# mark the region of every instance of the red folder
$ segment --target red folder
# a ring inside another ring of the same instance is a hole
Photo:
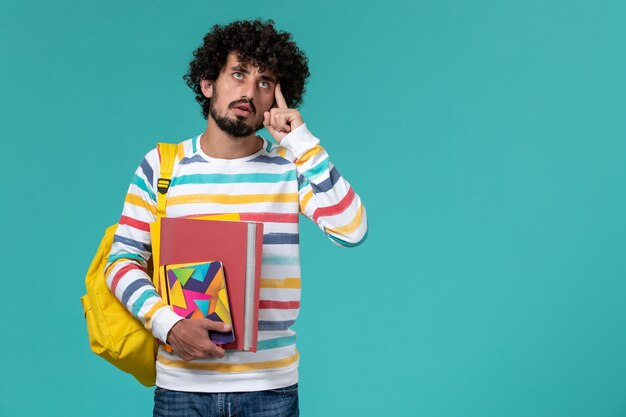
[[[225,349],[256,352],[257,346],[258,316],[258,307],[260,288],[261,259],[263,238],[263,224],[251,222],[203,220],[184,218],[169,218],[165,217],[161,219],[160,234],[160,265],[215,261],[220,261],[223,265],[230,304],[235,341],[221,346]]]

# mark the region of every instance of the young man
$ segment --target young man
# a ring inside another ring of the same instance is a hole
[[[226,331],[223,324],[204,319],[187,320],[175,314],[156,292],[145,271],[151,252],[149,223],[155,220],[157,183],[160,164],[157,149],[150,151],[138,168],[129,189],[107,267],[107,284],[124,305],[160,340],[172,345],[173,353],[160,348],[157,359],[157,383],[154,416],[271,416],[298,416],[297,384],[299,355],[295,345],[295,333],[291,327],[298,315],[300,300],[300,271],[298,221],[300,212],[315,222],[335,244],[348,247],[357,245],[365,239],[367,226],[365,210],[358,196],[329,160],[326,152],[308,129],[296,107],[301,103],[305,81],[309,74],[306,58],[287,33],[276,31],[272,21],[237,21],[225,26],[216,26],[205,36],[203,45],[195,51],[186,80],[195,93],[208,122],[205,132],[180,143],[167,200],[167,217],[174,217],[238,212],[243,220],[264,222],[264,228],[257,352],[226,352],[209,340],[208,330]],[[254,134],[264,125],[279,145],[273,144]]]

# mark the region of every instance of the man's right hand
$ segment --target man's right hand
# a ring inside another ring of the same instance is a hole
[[[214,357],[222,358],[224,355],[224,350],[212,342],[209,338],[209,330],[223,332],[232,330],[229,325],[204,318],[200,319],[183,319],[176,323],[170,330],[167,338],[167,342],[181,359],[188,361],[201,358]]]

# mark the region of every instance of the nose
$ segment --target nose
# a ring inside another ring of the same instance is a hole
[[[256,81],[251,77],[250,76],[242,85],[241,90],[241,94],[242,98],[244,96],[251,100],[255,98],[254,97],[256,92]]]

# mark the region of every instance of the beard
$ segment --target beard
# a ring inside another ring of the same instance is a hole
[[[225,115],[220,115],[212,104],[217,101],[217,91],[215,88],[213,96],[211,99],[209,112],[210,116],[214,119],[219,129],[234,137],[246,137],[263,128],[263,121],[256,125],[250,125],[245,122],[245,118],[242,116],[236,116],[236,118],[231,118]],[[249,104],[253,111],[250,116],[254,116],[256,113],[254,105],[250,100],[239,100],[229,104],[228,109],[232,108],[236,104],[244,102]]]

